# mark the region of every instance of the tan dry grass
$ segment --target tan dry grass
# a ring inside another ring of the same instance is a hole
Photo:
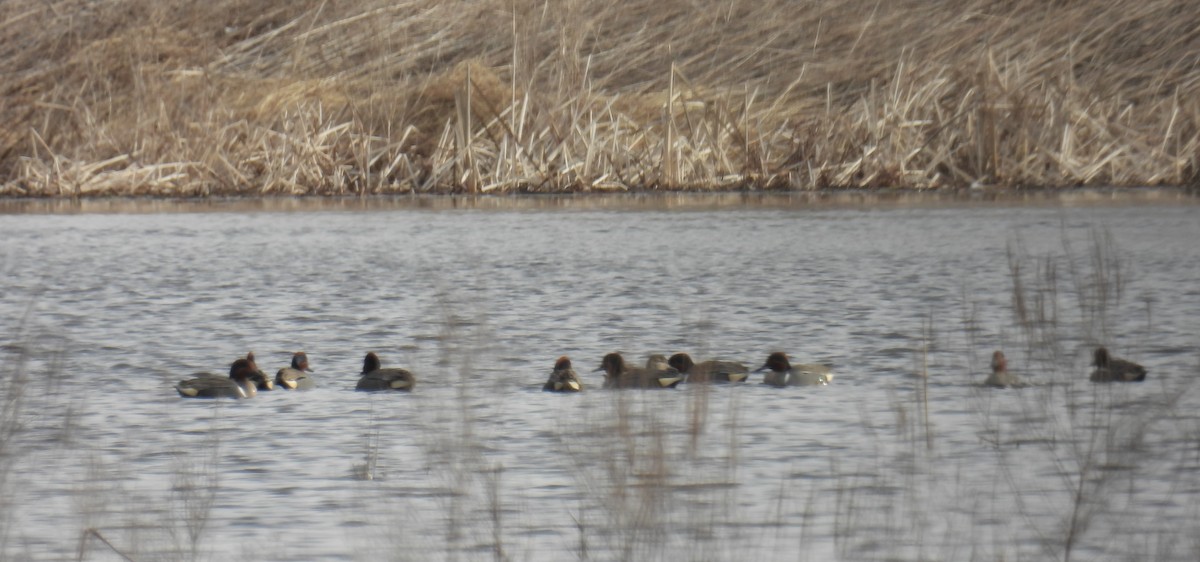
[[[595,1],[483,0],[469,3],[362,0],[335,3],[222,0],[206,4],[136,0],[14,0],[0,5],[0,178],[0,194],[13,196],[343,194],[430,192],[536,192],[754,188],[817,189],[821,188],[1120,185],[1195,185],[1200,147],[1200,13],[1186,0],[1123,1],[947,0]]]

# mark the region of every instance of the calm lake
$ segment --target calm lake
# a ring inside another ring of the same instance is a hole
[[[1197,560],[1200,545],[1200,205],[1185,195],[1112,202],[1102,194],[1073,200],[724,198],[320,201],[215,204],[125,203],[7,205],[0,212],[0,344],[0,558],[8,560],[575,560]],[[612,350],[639,364],[652,352],[737,360],[755,368],[776,350],[835,368],[831,386],[774,389],[758,383],[642,391],[601,391],[600,359]],[[243,401],[182,400],[173,385],[199,371],[219,373],[250,350],[271,375],[301,349],[308,353],[318,387],[310,392],[271,392]],[[412,394],[365,394],[352,391],[366,351],[419,377]],[[1148,368],[1146,383],[1102,385],[1088,382],[1091,351],[1099,344]],[[569,354],[586,387],[579,395],[558,395],[539,391],[557,357]],[[996,348],[1032,387],[1000,390],[980,387]]]

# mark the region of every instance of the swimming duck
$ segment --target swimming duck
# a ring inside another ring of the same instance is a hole
[[[778,387],[792,386],[828,385],[833,377],[830,367],[817,364],[805,364],[791,365],[787,355],[782,352],[775,352],[770,354],[765,363],[754,372],[769,370],[763,377],[763,383]]]
[[[991,362],[992,373],[988,376],[982,385],[999,388],[1018,388],[1026,385],[1015,375],[1007,372],[1007,363],[1005,355],[1002,351],[997,350],[993,354]]]
[[[280,368],[275,377],[275,382],[281,389],[296,390],[305,390],[313,388],[314,382],[312,378],[307,375],[313,371],[309,366],[307,357],[304,352],[297,352],[293,355],[290,367]]]
[[[649,371],[667,377],[674,377],[682,375],[676,368],[670,365],[665,355],[659,354],[652,354],[647,357],[645,368]]]
[[[252,374],[249,379],[255,384],[257,390],[266,391],[274,390],[273,383],[261,369],[257,366],[253,352],[248,352],[245,359],[249,362],[252,370]]]
[[[716,360],[707,360],[698,364],[693,362],[692,358],[686,353],[676,353],[669,358],[668,364],[686,376],[687,383],[730,382],[744,382],[749,376],[748,368],[739,362]]]
[[[181,397],[190,398],[248,398],[256,396],[256,385],[253,379],[256,367],[252,361],[246,358],[240,358],[232,362],[228,378],[206,373],[201,373],[195,378],[182,381],[177,384],[176,388]]]
[[[1147,370],[1142,366],[1133,362],[1110,356],[1108,350],[1102,346],[1095,350],[1092,364],[1095,368],[1089,377],[1092,382],[1140,382],[1145,380]]]
[[[356,386],[357,391],[379,391],[384,390],[411,391],[415,383],[415,375],[407,370],[399,368],[381,368],[381,363],[376,353],[370,352],[365,357],[361,377]]]
[[[605,381],[602,388],[673,388],[684,378],[667,365],[667,370],[631,367],[626,364],[622,356],[618,353],[609,353],[603,359],[600,367],[597,371],[603,370],[605,374]],[[648,363],[657,365],[658,361],[652,356]],[[665,364],[665,360],[661,363]]]
[[[578,392],[582,390],[582,386],[572,366],[570,359],[565,355],[558,358],[555,363],[553,370],[543,388],[543,391],[554,392]]]

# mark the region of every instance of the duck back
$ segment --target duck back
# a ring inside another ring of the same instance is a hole
[[[408,370],[397,368],[381,368],[362,375],[356,386],[357,391],[384,391],[388,390],[399,391],[411,391],[415,385],[415,375]]]
[[[197,373],[193,378],[182,381],[176,385],[176,389],[180,396],[186,398],[245,398],[254,397],[256,388],[253,384],[241,385],[234,379],[206,373]]]
[[[308,373],[301,370],[289,367],[284,367],[279,370],[275,378],[275,383],[279,388],[287,390],[307,390],[311,389],[315,386],[313,380]]]

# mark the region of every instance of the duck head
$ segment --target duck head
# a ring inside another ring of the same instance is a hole
[[[257,367],[251,359],[241,358],[234,361],[231,365],[229,373],[229,377],[240,381],[251,380],[256,373]]]
[[[551,381],[553,382],[554,390],[559,391],[566,389],[573,391],[578,391],[582,389],[573,370],[569,357],[564,355],[558,358],[555,363],[553,371],[551,375]]]
[[[314,372],[309,366],[307,357],[304,352],[296,352],[292,357],[291,368],[306,372]]]
[[[618,353],[612,352],[603,357],[600,367],[595,371],[604,371],[607,377],[615,377],[625,370],[625,364],[622,356]]]
[[[765,363],[754,372],[758,372],[769,369],[775,372],[782,372],[787,371],[791,368],[788,356],[782,352],[773,352],[768,357]]]
[[[1108,368],[1110,359],[1110,356],[1105,346],[1100,346],[1094,352],[1093,361],[1092,365],[1100,369]]]
[[[676,353],[669,358],[667,362],[672,367],[682,373],[686,373],[695,365],[690,356],[686,353]]]
[[[229,376],[238,384],[241,394],[245,397],[255,396],[257,385],[255,378],[257,375],[261,375],[252,359],[252,353],[246,358],[237,359],[231,364]]]
[[[274,389],[273,381],[262,371],[257,366],[253,352],[248,352],[245,358],[253,372],[250,378],[254,385],[257,389],[269,391]]]
[[[612,352],[603,357],[600,367],[595,371],[604,371],[605,375],[604,387],[608,388],[616,384],[617,379],[621,373],[625,371],[625,364],[622,356],[618,353]]]
[[[991,362],[991,368],[994,373],[1006,372],[1007,364],[1005,355],[1002,351],[997,350],[993,354]]]
[[[362,374],[364,374],[378,370],[381,368],[381,363],[377,355],[373,352],[369,352],[365,357],[363,365]]]

